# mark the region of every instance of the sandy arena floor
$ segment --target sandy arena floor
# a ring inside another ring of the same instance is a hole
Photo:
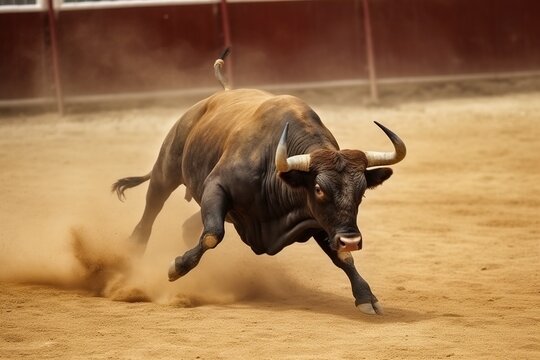
[[[196,230],[182,229],[182,222],[197,211],[197,204],[184,202],[182,188],[171,197],[157,220],[145,259],[131,265],[123,242],[142,214],[146,185],[127,191],[127,202],[121,203],[109,191],[111,183],[121,177],[145,174],[151,167],[165,134],[186,107],[165,105],[119,110],[74,112],[60,119],[55,113],[1,116],[0,128],[0,358],[133,359],[540,359],[540,92],[452,97],[422,97],[384,103],[377,107],[354,104],[355,92],[323,90],[303,93],[344,148],[387,150],[391,145],[371,120],[378,120],[399,134],[408,146],[408,158],[394,166],[394,176],[380,188],[369,192],[360,210],[359,223],[364,236],[364,249],[354,255],[358,267],[386,309],[385,316],[367,316],[356,311],[346,275],[334,267],[314,242],[293,245],[274,257],[253,255],[229,225],[224,243],[207,253],[196,270],[174,283],[167,282],[167,264],[197,240]]]

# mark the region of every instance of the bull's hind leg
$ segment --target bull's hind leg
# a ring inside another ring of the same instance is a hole
[[[147,191],[145,208],[142,216],[139,222],[134,229],[130,237],[130,240],[137,245],[137,251],[144,252],[151,233],[153,224],[157,216],[163,207],[165,202],[173,191],[180,185],[180,181],[164,181],[160,178],[156,178],[152,177]]]
[[[225,217],[229,208],[229,202],[228,197],[224,190],[218,181],[211,181],[206,184],[201,203],[201,214],[203,225],[203,231],[196,246],[188,251],[183,255],[178,257],[171,263],[168,273],[169,281],[173,281],[186,274],[195,267],[196,267],[205,252],[210,249],[214,248],[220,243],[224,236],[224,225]]]
[[[176,188],[183,183],[183,179],[181,169],[182,165],[181,161],[182,157],[183,141],[184,137],[176,138],[175,126],[169,133],[164,141],[159,154],[150,175],[150,183],[147,191],[145,208],[142,216],[139,222],[135,228],[130,238],[137,245],[140,252],[144,252],[151,233],[153,224],[157,216],[163,207],[165,202]]]
[[[355,306],[362,312],[368,314],[383,314],[383,309],[375,296],[372,292],[368,284],[360,275],[356,269],[354,264],[354,260],[350,252],[337,252],[330,247],[326,234],[319,234],[314,237],[319,245],[330,258],[334,264],[345,272],[351,283],[353,295],[355,298]]]

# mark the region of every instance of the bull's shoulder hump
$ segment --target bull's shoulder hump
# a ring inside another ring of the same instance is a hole
[[[251,102],[256,103],[263,102],[270,98],[274,97],[274,95],[265,91],[256,89],[234,89],[236,90],[221,91],[216,93],[212,95],[206,99],[209,105],[216,105],[220,106],[242,102]]]
[[[320,120],[312,108],[300,98],[290,95],[275,95],[268,98],[259,106],[258,111],[259,114],[268,114],[272,116],[283,117],[289,118],[290,120],[303,121],[315,119]]]
[[[275,95],[269,98],[265,101],[270,104],[274,104],[286,108],[297,109],[300,111],[306,111],[310,108],[305,101],[295,96],[291,95]]]

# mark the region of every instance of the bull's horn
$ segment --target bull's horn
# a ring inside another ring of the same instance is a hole
[[[391,152],[382,152],[366,151],[365,153],[368,162],[367,167],[390,165],[397,163],[404,159],[406,153],[406,149],[405,145],[401,139],[394,133],[381,124],[375,121],[375,124],[379,126],[385,133],[393,143],[395,151]]]
[[[308,154],[296,155],[291,157],[287,157],[287,148],[286,141],[288,130],[289,125],[288,122],[285,126],[278,145],[276,151],[275,159],[275,163],[277,171],[282,172],[287,172],[293,170],[303,171],[305,172],[309,171],[310,163],[310,155]]]

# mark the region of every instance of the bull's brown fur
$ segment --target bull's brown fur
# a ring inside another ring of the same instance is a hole
[[[315,151],[311,156],[311,167],[320,172],[332,170],[342,172],[346,170],[347,166],[351,166],[356,170],[360,170],[362,171],[366,169],[367,161],[365,155],[362,151],[345,149],[339,152],[328,150]]]

